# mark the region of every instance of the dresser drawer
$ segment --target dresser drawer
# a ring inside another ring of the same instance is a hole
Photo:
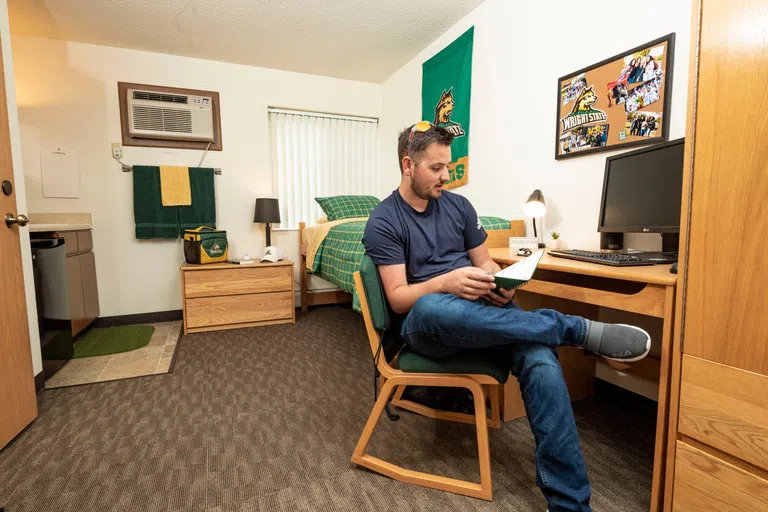
[[[292,266],[274,266],[276,267],[200,270],[185,272],[185,298],[210,297],[284,291],[293,291],[293,279]]]
[[[192,298],[186,299],[186,327],[192,329],[202,327],[291,319],[293,314],[293,290],[283,292],[250,294],[214,297]]]
[[[683,358],[678,429],[681,433],[768,471],[768,380],[766,376],[684,354]]]
[[[676,451],[676,457],[673,502],[673,512],[730,512],[763,511],[768,510],[768,481],[750,472],[744,470],[699,449],[678,440]]]

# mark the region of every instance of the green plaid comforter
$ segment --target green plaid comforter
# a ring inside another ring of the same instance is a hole
[[[332,283],[353,296],[353,309],[360,312],[360,303],[354,287],[353,273],[359,269],[364,251],[362,239],[367,221],[351,221],[331,228],[328,234],[317,250],[311,273]],[[497,217],[489,217],[479,216],[481,223],[486,230],[509,229],[510,225],[508,220]]]

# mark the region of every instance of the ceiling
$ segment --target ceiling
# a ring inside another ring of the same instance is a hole
[[[12,33],[179,55],[378,83],[385,80],[484,0],[159,0],[8,0]]]

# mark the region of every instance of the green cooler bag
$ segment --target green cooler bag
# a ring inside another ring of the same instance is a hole
[[[228,256],[228,247],[226,231],[218,230],[214,228],[206,226],[202,226],[195,229],[189,229],[184,231],[184,250],[186,262],[192,264],[203,264],[225,262]]]

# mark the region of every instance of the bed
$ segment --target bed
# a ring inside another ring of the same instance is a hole
[[[305,223],[299,223],[300,277],[301,309],[305,312],[309,306],[352,302],[354,310],[359,311],[359,303],[354,288],[353,273],[358,270],[364,251],[362,240],[367,218],[354,218],[307,227]],[[508,220],[497,217],[479,216],[480,220],[488,234],[487,244],[489,248],[508,247],[508,237],[518,237],[525,236],[525,225],[523,220]],[[315,275],[337,286],[340,290],[324,291],[313,291],[308,289],[309,274]]]

